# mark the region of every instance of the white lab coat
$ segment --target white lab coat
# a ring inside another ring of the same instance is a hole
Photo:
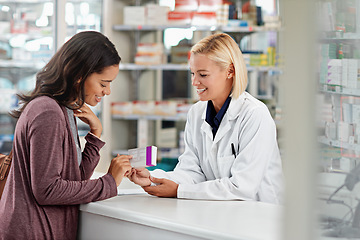
[[[158,169],[151,172],[152,177],[167,178],[179,184],[177,195],[179,198],[225,200],[253,200],[278,204],[281,203],[283,184],[282,165],[276,138],[276,127],[266,105],[256,99],[245,91],[238,99],[232,99],[219,127],[214,140],[210,125],[205,121],[207,102],[198,102],[191,107],[187,116],[185,131],[185,151],[179,158],[179,162],[173,172],[167,172]],[[231,146],[232,142],[236,150],[236,159],[233,153]]]

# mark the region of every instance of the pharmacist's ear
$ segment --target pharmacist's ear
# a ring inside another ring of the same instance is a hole
[[[233,77],[235,73],[234,65],[232,64],[231,63],[227,70],[227,78],[229,79]]]

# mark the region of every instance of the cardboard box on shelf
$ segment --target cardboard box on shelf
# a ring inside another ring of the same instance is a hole
[[[221,6],[223,1],[221,0],[199,0],[198,12],[216,12]]]
[[[131,102],[112,102],[111,105],[111,113],[114,115],[129,115],[133,113],[133,103]]]
[[[154,114],[154,101],[133,101],[133,114],[140,115],[149,115]]]
[[[155,115],[168,116],[175,116],[177,112],[177,103],[174,101],[169,101],[163,100],[165,101],[155,101],[155,106],[154,113]]]
[[[196,11],[198,8],[198,1],[190,0],[175,0],[175,10],[178,11]]]
[[[178,64],[184,63],[188,63],[188,59],[190,50],[191,49],[191,45],[179,45],[177,46],[172,46],[171,49],[171,62],[174,63],[180,63]]]
[[[216,26],[217,24],[217,19],[216,12],[195,12],[192,19],[192,25],[197,26]]]
[[[154,4],[150,4],[146,6],[146,24],[149,25],[167,25],[167,19],[168,13],[170,9],[169,8],[165,6],[161,6]]]
[[[164,49],[163,44],[159,43],[139,43],[137,47],[137,52],[134,60],[136,64],[143,65],[163,64],[165,62]]]
[[[124,17],[123,22],[124,20],[124,25],[145,25],[146,21],[146,11],[145,6],[125,6],[123,12]]]
[[[193,14],[193,12],[177,11],[170,11],[168,14],[168,24],[171,25],[190,25],[192,20]]]

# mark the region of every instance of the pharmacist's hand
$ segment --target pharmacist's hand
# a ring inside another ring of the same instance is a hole
[[[142,186],[142,187],[146,186],[150,186],[151,183],[150,178],[150,172],[145,168],[133,168],[131,172],[128,177],[131,181],[138,185]]]
[[[143,187],[143,188],[148,194],[160,197],[172,197],[176,198],[177,196],[177,194],[178,184],[172,181],[167,179],[161,178],[150,177],[151,181],[152,182],[158,185],[154,186]]]
[[[80,120],[89,125],[91,133],[92,133],[98,137],[100,138],[102,131],[102,125],[99,119],[93,112],[85,103],[80,109],[76,110],[74,110],[74,116],[78,117]]]
[[[117,157],[113,158],[110,165],[108,172],[109,173],[113,176],[116,182],[116,185],[119,186],[124,176],[128,176],[131,172],[131,168],[130,160],[132,157],[133,156],[125,155],[119,155],[118,153]]]

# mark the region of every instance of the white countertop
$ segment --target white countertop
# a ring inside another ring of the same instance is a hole
[[[196,237],[200,237],[208,239],[238,239],[277,240],[281,239],[282,211],[282,207],[270,204],[257,202],[235,201],[213,201],[191,200],[153,197],[147,194],[138,194],[134,195],[123,195],[102,201],[81,205],[80,209],[81,211],[148,226],[180,233],[185,233]]]

